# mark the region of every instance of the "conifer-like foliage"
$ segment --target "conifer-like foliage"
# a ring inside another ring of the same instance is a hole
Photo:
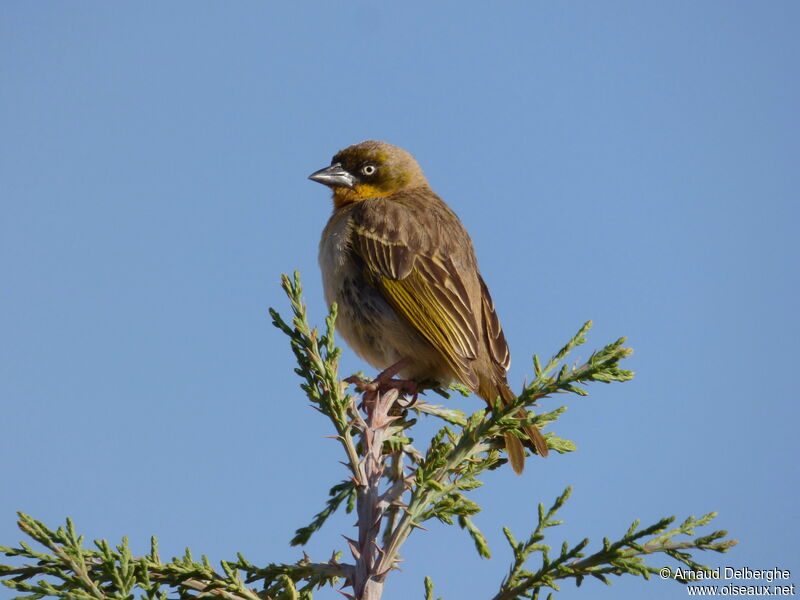
[[[586,396],[586,383],[624,382],[634,375],[618,365],[631,351],[622,338],[593,353],[584,364],[570,367],[566,361],[571,350],[584,343],[592,322],[586,323],[570,341],[545,364],[533,356],[533,378],[515,403],[495,412],[480,410],[473,415],[400,396],[395,388],[380,394],[359,378],[340,379],[334,333],[336,306],[330,311],[323,334],[308,324],[298,273],[282,280],[294,316],[287,323],[276,310],[269,310],[275,326],[288,336],[297,361],[302,389],[315,408],[330,421],[345,458],[346,474],[332,487],[321,511],[295,533],[291,545],[304,545],[337,509],[358,513],[357,533],[347,538],[348,548],[323,562],[314,562],[305,554],[296,562],[255,566],[241,555],[214,568],[204,556],[197,561],[190,552],[164,562],[159,555],[156,538],[152,538],[150,554],[132,557],[126,538],[114,548],[102,539],[88,545],[68,518],[65,526],[54,530],[20,512],[18,526],[37,546],[22,542],[19,547],[0,547],[14,564],[0,566],[0,581],[24,599],[55,598],[86,600],[142,598],[148,600],[215,598],[228,600],[311,599],[315,590],[331,585],[357,600],[379,599],[396,568],[401,547],[410,535],[428,535],[423,524],[433,519],[465,529],[480,556],[490,558],[488,542],[472,519],[482,508],[469,497],[487,470],[498,468],[507,461],[501,451],[503,435],[508,432],[524,437],[520,420],[513,417],[522,406],[530,412],[527,421],[542,426],[556,422],[565,407],[537,414],[532,409],[538,400],[561,392]],[[579,586],[588,578],[609,583],[608,575],[649,577],[671,562],[696,570],[706,569],[693,558],[699,550],[725,552],[737,542],[725,539],[726,531],[717,531],[698,537],[695,529],[707,525],[716,514],[688,518],[675,527],[672,516],[642,528],[637,520],[615,542],[607,538],[593,550],[588,539],[553,547],[545,542],[547,531],[561,523],[555,516],[571,494],[569,488],[547,508],[540,503],[533,532],[520,542],[504,527],[512,560],[492,600],[551,598],[568,580]],[[409,433],[421,416],[441,420],[442,426],[425,448],[415,446]],[[547,445],[558,454],[575,450],[574,443],[548,432]],[[424,599],[434,600],[433,582],[425,577]],[[332,460],[331,469],[341,468]]]

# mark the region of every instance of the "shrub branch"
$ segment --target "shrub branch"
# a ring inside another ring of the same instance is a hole
[[[85,547],[71,520],[54,531],[24,513],[19,513],[19,528],[45,551],[38,551],[22,541],[19,547],[0,546],[0,552],[22,564],[0,566],[0,581],[26,599],[53,598],[88,600],[131,598],[136,589],[145,600],[165,600],[172,591],[181,599],[214,598],[229,600],[310,600],[320,587],[340,586],[343,594],[356,600],[379,600],[388,578],[401,560],[400,551],[407,538],[432,518],[465,530],[480,556],[489,559],[492,553],[475,520],[482,508],[470,498],[470,491],[482,485],[481,475],[506,463],[501,442],[507,433],[525,438],[521,427],[530,423],[549,430],[544,434],[549,448],[560,454],[576,450],[574,443],[549,431],[567,407],[560,406],[541,413],[536,403],[559,394],[587,395],[586,385],[631,380],[634,373],[619,366],[631,353],[623,337],[591,354],[587,361],[571,366],[566,361],[572,350],[585,343],[592,322],[587,322],[544,366],[537,355],[533,355],[533,378],[514,403],[493,412],[481,409],[471,415],[422,400],[412,404],[395,390],[355,394],[338,373],[339,350],[334,341],[336,306],[331,307],[323,333],[309,325],[299,274],[283,276],[282,284],[290,303],[293,318],[287,323],[275,309],[269,309],[274,325],[289,337],[303,391],[314,407],[328,419],[345,458],[346,476],[331,487],[323,507],[291,540],[291,545],[305,545],[338,509],[357,513],[357,535],[346,540],[353,562],[341,562],[341,552],[335,552],[327,562],[314,562],[306,555],[292,564],[273,563],[257,568],[240,555],[213,568],[205,555],[196,561],[190,551],[165,563],[160,560],[156,537],[151,540],[151,553],[140,557],[132,557],[126,537],[113,549],[105,540],[95,540],[93,549]],[[637,520],[617,541],[604,540],[601,548],[587,555],[588,538],[573,545],[564,542],[557,553],[544,543],[546,530],[561,523],[554,517],[572,492],[570,487],[548,509],[539,504],[537,525],[526,541],[518,542],[507,528],[503,529],[514,558],[493,600],[536,598],[545,589],[550,597],[565,579],[581,585],[587,576],[609,584],[608,575],[648,577],[658,569],[644,560],[656,554],[698,570],[704,568],[693,559],[697,551],[725,552],[736,543],[722,530],[698,538],[694,529],[708,525],[716,513],[689,518],[673,528],[673,516],[641,529]],[[439,419],[442,425],[424,450],[418,450],[411,435],[417,418]],[[434,391],[446,397],[452,392],[466,393],[462,385]],[[434,600],[433,582],[425,577],[425,599]],[[515,417],[521,407],[529,411],[525,423]],[[536,554],[540,561],[535,571],[527,567]]]

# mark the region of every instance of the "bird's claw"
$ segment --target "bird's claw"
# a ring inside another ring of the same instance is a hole
[[[405,361],[401,361],[380,372],[373,381],[367,382],[356,376],[347,377],[344,381],[353,385],[359,390],[364,392],[364,401],[372,401],[377,394],[381,394],[393,389],[397,390],[399,395],[407,396],[411,396],[410,402],[406,404],[400,404],[404,409],[412,406],[417,402],[419,391],[419,384],[413,380],[397,379],[393,378],[405,365]]]

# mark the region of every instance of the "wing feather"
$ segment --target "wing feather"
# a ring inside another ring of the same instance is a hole
[[[482,294],[483,325],[485,337],[493,362],[502,368],[504,373],[510,368],[510,352],[498,317],[493,302],[483,278],[479,276]]]
[[[355,219],[352,231],[352,248],[363,262],[367,278],[382,291],[385,298],[441,355],[459,380],[471,387],[477,388],[478,378],[472,366],[473,360],[478,356],[480,343],[478,321],[474,313],[467,286],[450,258],[441,254],[441,248],[435,242],[435,237],[414,235],[415,227],[406,220],[406,227],[399,227],[401,219],[409,215],[383,214],[380,220],[373,214],[364,219]]]

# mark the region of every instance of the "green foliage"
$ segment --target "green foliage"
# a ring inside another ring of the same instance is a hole
[[[322,586],[334,585],[349,574],[347,567],[339,565],[335,555],[328,563],[313,564],[306,558],[292,565],[272,564],[258,569],[239,554],[236,561],[221,561],[219,570],[215,570],[204,555],[196,561],[190,550],[166,563],[161,562],[156,537],[151,538],[151,553],[141,557],[132,556],[126,538],[112,549],[105,540],[94,540],[94,548],[86,548],[83,536],[78,536],[71,520],[54,531],[27,515],[19,513],[18,525],[23,532],[50,552],[38,552],[22,541],[19,548],[0,546],[0,551],[6,555],[36,561],[20,566],[0,565],[0,576],[4,585],[23,594],[15,597],[20,599],[59,598],[73,600],[130,599],[136,589],[144,600],[166,600],[170,591],[177,591],[182,599],[199,597],[238,600],[291,599],[311,599],[313,590]],[[260,592],[250,586],[258,581]]]
[[[426,576],[424,580],[425,592],[425,600],[434,600],[433,590],[434,588],[431,578]],[[440,597],[436,600],[442,600]]]
[[[319,530],[330,515],[334,513],[343,501],[347,501],[346,513],[351,513],[354,507],[356,496],[356,489],[353,481],[344,481],[330,488],[329,494],[329,498],[324,509],[315,515],[310,524],[297,530],[295,537],[290,541],[291,545],[303,545],[307,543],[313,533]]]
[[[501,583],[500,590],[493,600],[514,600],[522,598],[538,598],[543,587],[559,591],[558,580],[573,579],[579,587],[586,576],[590,576],[610,585],[607,575],[634,575],[649,579],[650,573],[659,573],[659,567],[645,563],[644,557],[659,553],[665,554],[693,569],[707,569],[693,560],[688,550],[709,550],[724,553],[737,542],[730,540],[718,542],[728,534],[724,531],[716,531],[706,536],[692,540],[672,541],[674,537],[681,535],[694,536],[696,527],[707,525],[717,514],[710,513],[700,518],[689,517],[680,526],[667,530],[676,517],[665,518],[646,528],[639,530],[639,521],[634,521],[624,535],[617,541],[613,543],[604,537],[602,549],[588,556],[583,552],[590,542],[588,537],[571,546],[564,541],[557,556],[551,557],[551,546],[544,544],[544,530],[562,524],[554,516],[571,494],[571,488],[567,488],[546,513],[543,503],[538,505],[538,524],[528,539],[519,543],[508,528],[503,529],[514,558],[508,573]],[[537,553],[541,555],[541,567],[535,572],[524,568],[530,557]]]
[[[482,510],[469,493],[481,485],[484,472],[504,466],[503,437],[508,432],[523,437],[522,425],[553,426],[567,407],[562,406],[546,412],[534,412],[538,400],[565,392],[585,397],[587,383],[624,382],[634,375],[619,365],[631,352],[622,338],[593,353],[584,364],[570,366],[565,362],[571,351],[584,343],[592,322],[588,322],[543,366],[537,355],[533,357],[533,378],[514,403],[495,411],[480,410],[469,416],[459,410],[397,397],[397,391],[383,392],[360,376],[342,380],[337,372],[340,349],[334,345],[335,305],[330,311],[323,334],[309,325],[298,274],[283,277],[282,285],[289,298],[293,316],[287,323],[276,310],[270,309],[274,325],[289,337],[304,393],[318,411],[329,419],[346,458],[347,478],[331,487],[323,508],[291,539],[291,545],[304,545],[340,507],[358,514],[358,537],[347,542],[354,562],[343,563],[339,552],[326,562],[314,563],[306,556],[292,564],[251,565],[242,555],[213,568],[204,555],[197,562],[190,551],[163,564],[154,537],[149,555],[132,557],[126,538],[113,549],[104,539],[87,548],[71,522],[54,531],[20,512],[19,526],[27,536],[45,548],[38,552],[23,541],[18,548],[0,546],[0,552],[24,564],[0,566],[0,581],[26,599],[65,598],[79,600],[134,597],[134,590],[145,600],[164,600],[174,592],[178,598],[219,598],[229,600],[312,599],[314,590],[327,586],[353,587],[353,598],[380,598],[384,583],[399,559],[399,550],[411,533],[432,519],[462,528],[470,537],[480,557],[491,557],[486,538],[473,520]],[[707,525],[716,514],[690,519],[669,530],[674,518],[664,519],[641,530],[637,521],[615,542],[606,539],[596,552],[587,555],[588,538],[573,545],[564,542],[556,553],[545,542],[545,531],[561,523],[554,517],[570,495],[569,487],[547,511],[539,504],[537,527],[524,542],[518,542],[507,528],[503,529],[514,558],[493,600],[537,599],[544,589],[550,598],[563,580],[572,579],[579,587],[587,576],[609,584],[608,575],[630,575],[646,577],[659,569],[644,560],[655,555],[666,556],[695,570],[704,568],[693,560],[693,552],[704,550],[723,552],[735,544],[723,530],[696,538],[695,528]],[[424,450],[415,448],[410,432],[418,417],[441,419],[442,425]],[[560,454],[576,450],[573,442],[550,432],[545,434],[549,448]],[[432,581],[425,577],[425,599],[434,600]],[[529,411],[525,423],[515,416],[521,407]],[[360,406],[349,381],[363,392]],[[461,386],[451,387],[456,393],[469,393]],[[449,390],[435,389],[438,394],[449,397]],[[538,567],[528,567],[538,555]]]

